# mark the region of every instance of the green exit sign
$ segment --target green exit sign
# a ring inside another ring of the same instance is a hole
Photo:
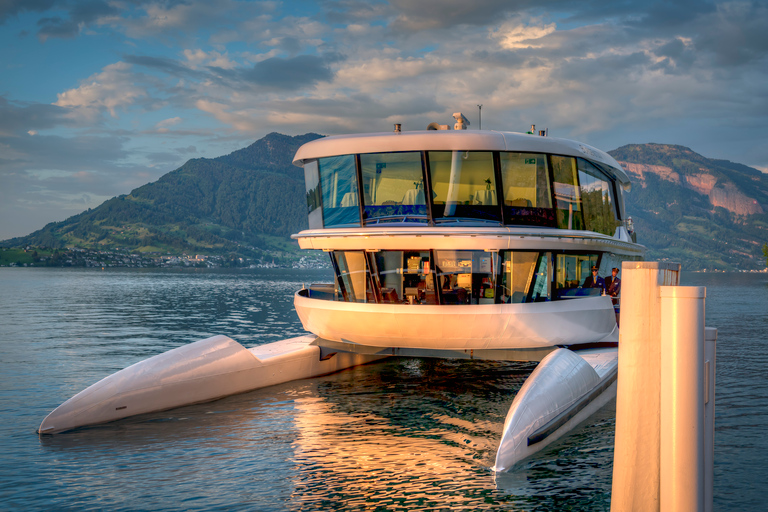
[[[530,159],[525,159],[525,164],[531,164],[535,165],[536,163],[536,159],[534,158],[528,158]]]

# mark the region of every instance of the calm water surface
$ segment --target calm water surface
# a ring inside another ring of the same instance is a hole
[[[225,334],[248,347],[304,333],[292,307],[292,294],[305,283],[329,280],[327,270],[194,271],[162,270],[0,269],[0,446],[0,508],[12,510],[469,510],[609,510],[615,418],[611,405],[592,418],[575,433],[511,472],[497,477],[490,471],[506,413],[514,395],[532,368],[531,364],[420,359],[392,359],[317,379],[302,380],[208,403],[41,438],[34,432],[46,414],[80,390],[119,369],[172,348],[216,334]],[[715,479],[715,510],[766,510],[762,487],[768,475],[763,458],[768,451],[768,359],[763,348],[768,337],[768,276],[764,274],[684,274],[682,285],[707,286],[707,325],[718,328]]]

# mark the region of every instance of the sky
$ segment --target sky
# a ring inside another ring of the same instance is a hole
[[[247,146],[272,131],[295,136],[310,132],[330,134],[391,131],[395,122],[407,130],[423,130],[431,122],[453,125],[452,112],[463,112],[474,128],[527,132],[532,124],[554,136],[571,138],[608,151],[629,143],[681,144],[709,158],[726,159],[768,171],[768,2],[731,1],[581,0],[370,0],[287,1],[189,0],[0,0],[0,240],[27,234],[151,182],[192,158],[220,156]]]

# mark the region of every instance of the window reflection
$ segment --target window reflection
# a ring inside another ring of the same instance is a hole
[[[369,273],[365,259],[365,253],[362,251],[338,251],[334,253],[337,271],[337,289],[346,302],[375,302],[371,285],[370,284]]]
[[[554,178],[553,186],[555,193],[555,207],[557,211],[557,227],[561,229],[584,229],[584,218],[581,212],[581,195],[579,191],[579,184],[576,166],[576,159],[568,156],[556,156],[552,155],[552,174]]]
[[[359,225],[360,219],[357,195],[357,180],[354,154],[319,159],[318,163],[322,195],[323,225],[329,227],[345,225]]]
[[[336,272],[335,291],[318,289],[313,296],[327,300],[392,304],[488,304],[525,303],[586,297],[600,294],[600,288],[583,288],[584,280],[591,275],[591,266],[597,266],[600,259],[600,253],[561,253],[507,250],[498,252],[471,250],[401,251],[384,250],[375,252],[353,251],[336,251],[331,254]],[[612,265],[621,265],[614,254]]]
[[[495,283],[496,279],[497,253],[481,251],[436,251],[436,275],[440,290],[441,304],[493,304],[496,291]]]
[[[318,229],[323,227],[322,210],[322,198],[320,188],[320,182],[318,164],[316,160],[304,164],[304,168],[306,192],[306,197],[308,212],[308,223],[310,229]]]
[[[407,153],[381,153],[360,155],[366,222],[399,221],[415,221],[426,222],[427,211],[424,188],[421,155],[420,151]]]
[[[359,155],[361,183],[357,181],[356,154],[323,158],[305,163],[306,196],[310,228],[350,226],[360,226],[361,200],[365,225],[387,222],[405,222],[428,223],[430,214],[436,224],[462,221],[501,222],[510,225],[527,225],[599,232],[610,236],[621,223],[617,220],[614,182],[595,165],[585,159],[538,153],[500,152],[432,151],[428,152],[371,153]],[[428,165],[423,162],[422,155],[427,155]],[[423,182],[428,171],[429,183]]]
[[[578,159],[579,181],[584,213],[585,229],[608,235],[613,235],[620,224],[616,217],[611,184],[601,171],[584,159]]]
[[[546,154],[501,152],[500,157],[500,166],[504,195],[504,216],[506,224],[550,226],[554,225],[554,215],[549,184]]]
[[[438,219],[473,218],[500,221],[501,217],[498,205],[492,152],[476,152],[454,151],[452,152],[428,152],[433,198],[433,218]]]
[[[526,302],[531,290],[531,287],[534,283],[534,271],[539,258],[539,253],[535,252],[509,251],[505,251],[502,256],[502,265],[499,292],[499,302],[504,303],[521,303]],[[543,295],[546,296],[546,288]],[[546,275],[546,264],[544,271]]]
[[[380,302],[385,303],[437,304],[437,299],[434,282],[434,274],[430,251],[380,251],[372,254],[371,262],[374,266],[373,273],[380,287]]]
[[[591,276],[591,267],[598,265],[598,254],[558,254],[556,257],[556,265],[557,271],[555,283],[557,298],[570,298],[600,294],[600,288],[580,288],[588,276]]]

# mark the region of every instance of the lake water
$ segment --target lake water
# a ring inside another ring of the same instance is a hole
[[[572,435],[524,463],[519,469],[496,477],[491,470],[507,409],[532,366],[522,363],[395,358],[321,378],[298,381],[209,403],[133,418],[53,436],[38,437],[35,431],[46,414],[71,396],[105,376],[150,356],[216,334],[225,334],[248,347],[301,334],[303,330],[292,308],[293,293],[304,283],[329,281],[329,271],[270,269],[246,271],[43,269],[3,268],[0,273],[0,508],[4,510],[438,510],[609,510],[615,414],[610,404]],[[768,274],[700,274],[684,273],[682,285],[707,286],[707,325],[718,328],[716,400],[715,507],[717,511],[765,510],[764,487],[768,446],[768,362],[765,346],[768,335]]]

